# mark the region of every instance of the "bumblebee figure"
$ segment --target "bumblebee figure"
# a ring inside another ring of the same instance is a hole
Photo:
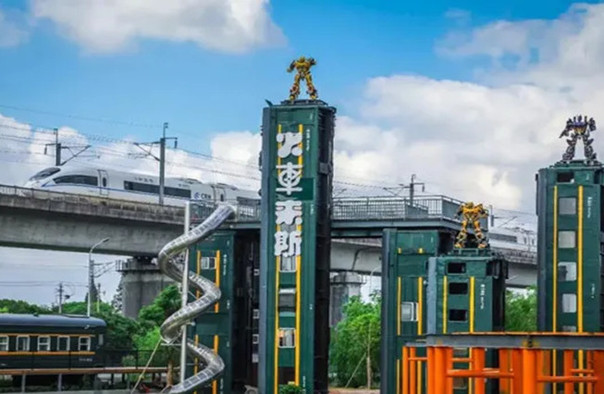
[[[464,248],[466,244],[468,234],[467,229],[469,222],[473,225],[478,248],[484,248],[488,247],[488,243],[481,229],[480,223],[480,219],[488,217],[488,211],[480,204],[474,205],[474,202],[468,202],[461,205],[458,210],[456,216],[462,216],[462,227],[456,238],[455,248]]]
[[[596,160],[596,154],[592,146],[593,141],[590,137],[590,133],[596,130],[595,120],[591,118],[588,120],[587,116],[583,116],[579,115],[568,119],[565,128],[560,135],[559,138],[568,137],[567,141],[568,146],[563,156],[563,161],[571,161],[574,157],[576,144],[579,137],[583,142],[585,160],[592,162]]]
[[[289,100],[294,101],[298,96],[300,92],[300,86],[301,78],[305,80],[307,87],[307,92],[312,100],[316,100],[318,96],[318,93],[312,82],[312,76],[310,70],[312,66],[316,65],[316,60],[310,57],[308,58],[301,56],[300,58],[293,60],[286,72],[291,72],[295,69],[297,72],[294,78],[294,82],[290,90]]]

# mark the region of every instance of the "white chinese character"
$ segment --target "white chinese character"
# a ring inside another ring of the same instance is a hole
[[[281,158],[285,158],[290,155],[298,156],[302,155],[302,150],[299,145],[302,141],[302,133],[295,133],[287,132],[277,134],[277,141],[283,145],[278,149],[278,156]]]
[[[284,165],[277,165],[276,168],[281,170],[283,170],[279,172],[278,179],[279,185],[282,187],[277,187],[276,190],[278,192],[284,192],[288,195],[290,195],[294,192],[302,191],[302,188],[296,186],[300,183],[301,177],[301,172],[302,166],[297,164],[295,165],[290,162]]]
[[[282,256],[286,257],[297,256],[301,254],[301,232],[296,230],[289,233],[286,231],[279,231],[275,232],[274,256]]]
[[[288,200],[284,201],[276,201],[276,224],[278,225],[285,224],[289,225],[302,223],[302,201]]]

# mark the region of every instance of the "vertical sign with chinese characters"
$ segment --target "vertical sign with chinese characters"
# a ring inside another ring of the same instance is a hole
[[[327,393],[327,355],[329,340],[328,316],[330,231],[332,179],[332,150],[335,109],[320,101],[298,101],[294,103],[285,102],[281,105],[265,108],[263,122],[261,267],[260,309],[259,388],[262,393],[278,394],[279,386],[292,383],[302,387],[305,393]]]

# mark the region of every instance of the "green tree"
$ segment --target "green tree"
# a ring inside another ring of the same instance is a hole
[[[24,301],[19,300],[5,299],[0,299],[0,310],[6,311],[2,313],[27,314],[46,314],[51,313],[50,309],[46,307],[40,306],[34,304],[30,304]]]
[[[371,302],[364,302],[358,297],[352,297],[344,308],[344,319],[338,323],[332,335],[330,354],[330,365],[335,377],[337,385],[342,386],[359,387],[368,383],[368,373],[372,374],[379,369],[380,342],[381,334],[380,328],[381,314],[381,300],[379,296],[373,296]]]
[[[537,330],[537,302],[536,289],[532,287],[528,289],[527,294],[514,293],[510,291],[506,291],[505,329],[507,331],[520,331],[524,332]]]
[[[280,387],[279,392],[279,394],[302,394],[303,392],[302,388],[299,386],[291,383]]]
[[[149,330],[156,326],[161,326],[164,320],[179,309],[181,306],[181,294],[176,285],[171,285],[162,290],[162,291],[151,304],[144,307],[139,311],[138,322],[147,330]]]

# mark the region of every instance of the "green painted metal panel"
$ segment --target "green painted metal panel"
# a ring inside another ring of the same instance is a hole
[[[292,104],[286,103],[265,108],[263,124],[262,189],[262,220],[261,301],[259,390],[267,394],[277,394],[279,386],[292,382],[302,387],[306,393],[327,393],[327,363],[329,340],[328,316],[329,296],[329,266],[332,182],[332,158],[335,109],[319,101],[303,101]]]
[[[539,329],[543,331],[574,331],[597,332],[604,330],[603,279],[601,259],[604,248],[603,239],[604,221],[602,217],[602,189],[604,182],[604,171],[600,164],[590,165],[577,161],[567,163],[559,163],[539,171],[537,179],[537,208],[539,219],[538,262],[539,272],[538,305]],[[574,202],[574,207],[568,206],[569,202]]]

